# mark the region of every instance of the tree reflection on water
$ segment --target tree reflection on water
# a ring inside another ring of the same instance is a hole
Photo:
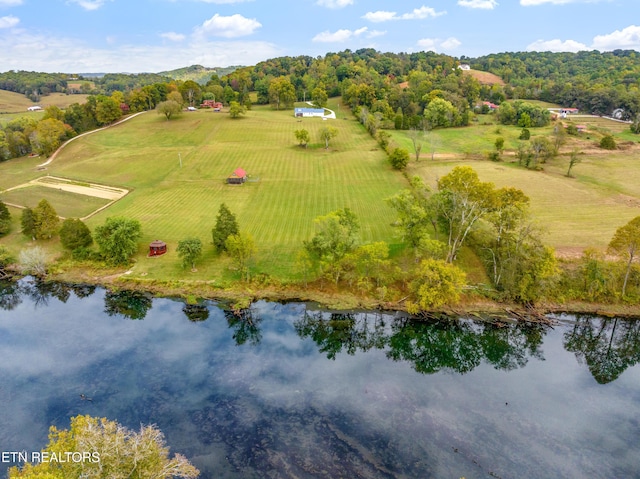
[[[589,316],[576,316],[573,328],[564,334],[564,346],[567,351],[575,353],[577,360],[581,363],[586,363],[591,373],[599,384],[604,384],[614,381],[628,368],[640,362],[640,321],[629,321],[616,318],[609,318]]]
[[[310,338],[318,345],[320,352],[325,353],[330,360],[343,351],[352,355],[359,351],[374,349],[386,350],[387,357],[395,361],[408,361],[418,373],[432,374],[445,369],[463,374],[471,371],[485,361],[497,369],[508,370],[524,367],[530,358],[544,359],[540,347],[547,329],[544,325],[519,323],[510,325],[496,325],[486,322],[446,318],[427,321],[417,321],[410,318],[395,319],[387,325],[382,314],[332,314],[320,312],[308,312],[295,323],[296,330],[302,338]]]

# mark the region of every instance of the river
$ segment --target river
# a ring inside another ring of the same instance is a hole
[[[68,429],[70,417],[80,414],[105,417],[137,430],[141,424],[156,424],[163,432],[172,453],[180,452],[202,471],[200,478],[504,478],[640,478],[640,322],[610,318],[564,316],[554,327],[511,323],[498,325],[468,319],[413,321],[397,313],[329,313],[301,303],[282,304],[259,302],[238,316],[225,311],[212,302],[189,306],[178,300],[151,298],[139,293],[114,293],[88,286],[44,285],[25,278],[17,284],[0,284],[0,451],[38,451],[46,445],[49,425]],[[4,475],[9,463],[1,463],[0,475]]]

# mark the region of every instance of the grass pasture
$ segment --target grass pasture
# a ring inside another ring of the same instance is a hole
[[[40,200],[45,199],[53,205],[59,215],[66,218],[75,217],[83,217],[89,214],[110,202],[109,200],[70,192],[42,186],[35,185],[4,192],[0,194],[0,198],[3,202],[26,207],[34,208]]]
[[[457,160],[412,162],[408,174],[422,176],[428,184],[435,188],[437,180],[459,165],[471,165],[478,173],[481,180],[493,182],[497,187],[513,186],[522,190],[531,198],[531,212],[534,220],[543,229],[545,241],[563,253],[588,247],[605,248],[617,228],[640,214],[640,165],[635,165],[640,158],[637,154],[634,160],[621,155],[586,156],[574,169],[575,178],[564,177],[569,159],[561,156],[545,165],[545,171],[527,170],[511,162],[469,161]]]
[[[96,182],[131,189],[127,196],[87,221],[90,227],[100,224],[109,216],[122,215],[140,220],[143,226],[144,244],[158,238],[168,242],[170,253],[164,258],[145,258],[146,248],[141,247],[135,272],[153,277],[171,277],[183,274],[174,252],[178,241],[190,236],[197,236],[205,242],[207,252],[194,278],[210,278],[217,274],[226,274],[210,251],[211,232],[220,203],[225,202],[237,216],[240,226],[254,237],[258,248],[257,269],[285,279],[291,276],[296,252],[314,233],[313,218],[339,208],[350,207],[361,220],[361,236],[364,241],[396,241],[391,223],[395,215],[383,200],[406,185],[403,175],[390,169],[385,155],[356,120],[296,119],[291,111],[274,111],[265,107],[256,107],[243,118],[233,121],[228,114],[203,110],[186,113],[179,119],[168,121],[153,112],[142,115],[120,126],[87,136],[72,143],[46,168],[48,174],[84,182]],[[318,131],[325,125],[335,126],[340,132],[326,151],[321,144]],[[241,186],[227,185],[225,179],[239,166],[249,173],[249,181]],[[305,127],[310,133],[313,142],[305,149],[296,144],[294,130]],[[51,203],[63,214],[57,201]]]
[[[85,103],[89,95],[83,94],[68,95],[63,93],[53,93],[46,96],[42,96],[38,103],[33,102],[23,94],[4,90],[0,90],[0,113],[26,113],[28,107],[38,105],[44,108],[50,105],[55,105],[63,109],[74,103]]]

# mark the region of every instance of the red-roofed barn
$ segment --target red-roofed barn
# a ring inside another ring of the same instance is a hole
[[[241,168],[237,168],[227,179],[227,183],[230,184],[241,184],[245,182],[247,178],[247,175],[245,171]]]

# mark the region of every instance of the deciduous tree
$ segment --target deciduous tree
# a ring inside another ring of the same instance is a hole
[[[108,217],[104,225],[96,227],[94,238],[99,247],[101,253],[107,262],[113,265],[117,265],[126,264],[136,252],[138,248],[138,241],[142,234],[140,221],[121,217]]]
[[[282,106],[289,107],[294,103],[296,97],[295,92],[295,88],[288,77],[282,76],[272,80],[269,85],[268,91],[269,95],[269,101],[278,111]]]
[[[310,141],[310,135],[307,129],[299,129],[294,132],[296,138],[299,142],[300,147],[304,145],[305,149]]]
[[[240,233],[231,235],[227,238],[225,245],[227,251],[231,257],[242,278],[248,280],[250,275],[249,266],[249,262],[256,252],[255,242],[252,236],[247,233],[241,232]]]
[[[245,114],[246,112],[246,107],[238,102],[236,101],[231,101],[229,107],[229,114],[231,118],[235,119],[240,118],[240,116]]]
[[[446,263],[445,261],[432,259],[425,259],[420,264],[412,273],[413,280],[410,286],[412,297],[407,303],[407,309],[410,313],[415,314],[437,308],[443,305],[455,303],[459,298],[460,292],[465,283],[465,276],[464,272],[454,265]]]
[[[180,104],[175,101],[171,100],[166,100],[168,101],[160,102],[156,107],[156,111],[160,114],[166,115],[165,116],[168,121],[173,117],[179,116],[182,112],[182,108]]]
[[[406,149],[398,147],[399,148],[395,148],[389,156],[389,160],[393,168],[398,170],[402,170],[406,168],[409,162],[410,158],[409,153]]]
[[[640,216],[634,218],[625,225],[617,229],[608,246],[609,252],[620,256],[626,260],[625,274],[621,293],[624,298],[625,295],[629,277],[631,270],[632,264],[640,249]]]
[[[476,222],[493,209],[495,197],[495,189],[493,184],[488,182],[481,182],[475,170],[467,166],[458,166],[438,181],[438,192],[433,200],[440,220],[446,232],[449,251],[447,257],[447,262],[453,262]]]
[[[195,270],[195,264],[202,254],[202,241],[198,238],[192,237],[179,241],[177,249],[178,255],[182,260],[182,265],[184,269],[190,265],[192,270]]]
[[[49,443],[44,450],[51,456],[55,453],[64,459],[69,452],[86,451],[92,454],[91,459],[78,462],[72,460],[46,461],[25,464],[21,469],[14,467],[9,470],[9,479],[95,479],[106,477],[113,479],[141,478],[170,479],[174,478],[193,479],[198,478],[199,472],[184,456],[177,454],[171,458],[162,433],[156,426],[141,426],[139,431],[130,430],[114,421],[110,421],[105,418],[95,418],[87,415],[72,417],[69,430],[62,430],[52,425],[49,432]]]
[[[321,128],[320,133],[320,138],[325,144],[325,149],[329,149],[329,141],[338,135],[338,130],[334,127],[329,126],[325,126]]]

